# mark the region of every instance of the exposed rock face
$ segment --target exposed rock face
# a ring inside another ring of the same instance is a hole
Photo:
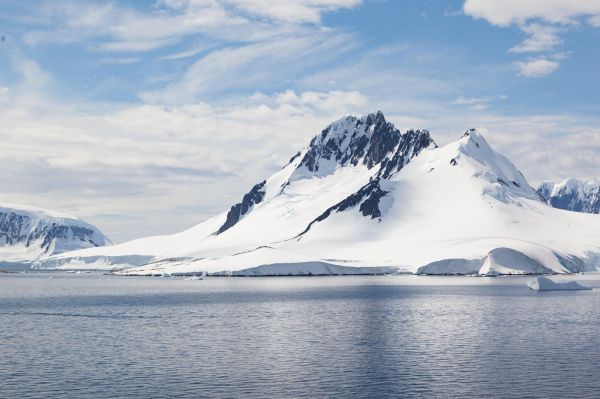
[[[600,182],[596,180],[582,180],[573,178],[569,178],[562,182],[557,184],[550,182],[543,182],[537,190],[537,193],[553,207],[561,209],[579,212],[598,214],[600,213]]]
[[[232,206],[227,214],[225,223],[218,229],[217,234],[221,234],[233,226],[255,205],[261,202],[265,196],[264,187],[267,181],[263,181],[253,187],[249,193],[245,194],[241,202]]]
[[[373,219],[381,217],[381,211],[379,207],[379,202],[388,192],[381,189],[380,184],[380,179],[376,178],[363,187],[358,191],[340,202],[329,208],[322,214],[310,223],[306,228],[299,236],[304,234],[309,231],[313,224],[325,220],[334,212],[342,212],[356,206],[360,205],[359,210],[363,216]]]
[[[362,117],[348,116],[333,123],[323,130],[320,135],[313,138],[298,168],[305,167],[311,172],[319,172],[333,161],[340,166],[350,165],[355,166],[361,164],[370,169],[381,164],[383,178],[400,169],[414,154],[429,146],[436,146],[430,136],[428,131],[412,130],[403,135],[393,124],[386,121],[383,112],[379,111]]]
[[[393,156],[383,160],[379,174],[380,177],[387,179],[393,174],[402,169],[410,160],[412,158],[417,155],[423,150],[427,148],[436,148],[437,146],[430,136],[429,131],[425,130],[409,130],[403,135],[399,144],[395,149]]]
[[[17,207],[7,206],[0,206],[0,247],[20,246],[31,249],[33,253],[50,255],[70,250],[107,245],[111,244],[110,240],[95,227],[79,219],[63,215],[57,216],[48,211],[26,208],[21,209]]]

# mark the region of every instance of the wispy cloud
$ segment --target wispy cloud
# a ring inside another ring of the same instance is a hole
[[[521,30],[529,36],[528,38],[518,45],[511,48],[509,51],[515,53],[524,53],[537,52],[552,51],[564,41],[558,35],[565,30],[558,27],[539,24],[537,23],[530,24],[521,26]]]
[[[82,2],[70,1],[45,3],[41,6],[33,6],[27,11],[38,18],[32,20],[38,22],[35,28],[24,35],[24,40],[32,46],[48,43],[70,43],[80,41],[94,41],[90,45],[91,49],[110,52],[143,52],[179,43],[185,36],[200,35],[208,38],[224,40],[255,41],[268,32],[282,26],[290,26],[308,23],[319,24],[324,13],[344,8],[357,7],[362,0],[294,0],[283,2],[267,0],[226,0],[218,2],[211,0],[163,0],[157,2],[153,10],[145,13],[128,6],[112,2],[108,3]]]
[[[255,87],[269,88],[291,75],[300,75],[311,67],[325,64],[341,54],[350,51],[357,43],[347,34],[325,31],[315,33],[311,30],[296,30],[295,34],[282,36],[276,40],[262,41],[245,45],[214,50],[189,66],[181,78],[168,84],[165,88],[141,94],[142,100],[153,103],[178,104],[197,101],[208,93],[236,89],[251,89]]]
[[[507,99],[507,95],[495,95],[497,96],[475,97],[468,97],[460,96],[456,98],[453,102],[453,104],[466,106],[474,110],[483,110],[488,108],[494,101]]]
[[[225,0],[225,2],[244,12],[249,14],[268,18],[272,20],[296,23],[321,23],[321,17],[324,13],[344,8],[350,8],[358,6],[363,0],[313,0],[309,1],[303,0],[288,0],[284,2],[276,0]]]

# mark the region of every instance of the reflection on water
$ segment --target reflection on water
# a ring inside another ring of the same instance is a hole
[[[136,397],[153,398],[176,397],[459,397],[597,397],[600,391],[598,310],[600,306],[600,288],[590,291],[539,293],[524,288],[527,278],[377,277],[250,278],[211,278],[201,281],[153,278],[123,278],[93,274],[52,274],[0,275],[0,397]],[[586,284],[600,287],[600,276],[588,274]]]

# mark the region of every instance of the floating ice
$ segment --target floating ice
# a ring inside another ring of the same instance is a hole
[[[530,289],[541,291],[558,290],[591,290],[592,288],[581,284],[575,281],[557,282],[549,278],[541,276],[539,276],[534,280],[530,281],[527,285]]]

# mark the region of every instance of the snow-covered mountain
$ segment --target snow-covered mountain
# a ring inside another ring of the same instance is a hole
[[[227,211],[176,235],[145,238],[107,248],[95,248],[56,256],[41,263],[42,267],[80,267],[111,268],[126,267],[121,273],[145,274],[207,271],[211,273],[231,272],[242,275],[289,274],[342,274],[404,272],[440,274],[495,274],[569,272],[597,268],[600,258],[600,217],[553,209],[541,198],[509,160],[492,149],[481,134],[471,128],[456,141],[439,149],[426,130],[410,130],[402,134],[379,112],[360,117],[348,116],[333,123],[312,139],[309,145],[295,155],[288,164],[269,178],[257,184]]]
[[[551,182],[544,182],[538,187],[537,192],[553,207],[572,211],[599,214],[600,212],[600,181],[594,179],[584,180],[573,178],[569,178],[558,184]]]
[[[52,211],[26,206],[10,204],[0,204],[0,261],[9,262],[27,262],[51,255],[84,248],[104,246],[112,244],[110,240],[94,226],[72,216]]]

